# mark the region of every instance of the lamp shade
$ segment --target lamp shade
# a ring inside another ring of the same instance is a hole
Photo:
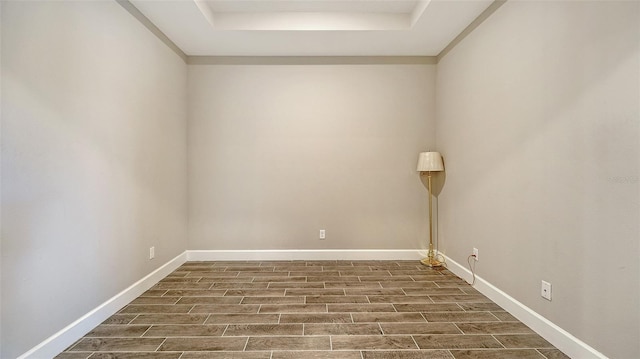
[[[417,167],[417,172],[429,172],[444,171],[444,165],[442,157],[439,152],[421,152],[419,156]]]

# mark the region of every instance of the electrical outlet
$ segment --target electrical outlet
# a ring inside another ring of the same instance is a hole
[[[551,283],[547,282],[543,280],[542,282],[541,280],[541,296],[546,299],[550,301],[551,301]]]
[[[478,261],[479,259],[479,250],[477,248],[473,248],[473,250],[474,260]]]
[[[154,259],[155,255],[155,247],[153,246],[149,248],[149,260]]]
[[[321,240],[326,238],[326,231],[324,229],[320,229],[322,230],[319,230],[319,239],[321,239]]]

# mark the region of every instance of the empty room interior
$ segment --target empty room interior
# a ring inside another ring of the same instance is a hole
[[[0,358],[248,358],[497,358],[640,358],[640,1],[421,0],[417,1],[184,0],[8,1],[0,1],[1,35],[1,167]],[[210,308],[202,320],[210,331],[193,354],[180,347],[188,338],[154,338],[154,324],[139,325],[135,303],[160,305],[174,288],[174,307],[197,319],[194,308]],[[222,308],[255,310],[256,318],[270,308],[285,308],[276,315],[273,336],[293,344],[293,353],[261,337],[234,333],[241,325],[215,323],[213,312]],[[393,351],[378,342],[375,335],[402,329],[379,318],[395,318],[413,293],[436,311],[414,310],[420,326],[439,330],[384,336],[407,345]],[[345,333],[322,332],[322,324],[286,310],[338,311],[351,327],[375,329],[358,348]],[[147,346],[139,350],[108,348],[114,340],[82,338],[125,317]],[[541,337],[549,348],[528,347],[506,333],[466,331],[503,327],[484,322],[489,315],[495,321],[519,321],[528,327],[526,335]],[[421,153],[440,154],[444,167],[423,173],[416,165]],[[239,289],[262,288],[275,297],[298,293],[295,299],[254,298]],[[419,261],[428,256],[430,239],[443,266],[425,266]],[[214,299],[186,298],[184,283],[205,291]],[[385,312],[369,322],[356,324],[368,308]],[[207,341],[226,340],[237,349],[207,348]],[[474,334],[487,340],[477,348],[465,345]],[[448,298],[458,301],[477,299],[484,304],[440,303]],[[302,330],[297,337],[276,333],[282,328]],[[232,285],[217,270],[244,279]],[[370,288],[405,302],[386,302]],[[440,311],[453,310],[446,328]]]

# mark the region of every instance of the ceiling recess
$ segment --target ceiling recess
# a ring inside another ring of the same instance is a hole
[[[459,34],[485,10],[495,0],[164,0],[160,1],[138,0],[128,0],[185,53],[190,56],[436,56]]]

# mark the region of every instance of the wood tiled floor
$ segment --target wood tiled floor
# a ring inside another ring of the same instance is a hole
[[[264,359],[303,358],[388,359],[440,358],[454,359],[493,358],[543,359],[568,358],[537,334],[446,269],[437,270],[426,267],[415,261],[311,261],[219,262],[188,262],[97,327],[57,357],[61,359],[149,358],[168,359],[229,358]]]

